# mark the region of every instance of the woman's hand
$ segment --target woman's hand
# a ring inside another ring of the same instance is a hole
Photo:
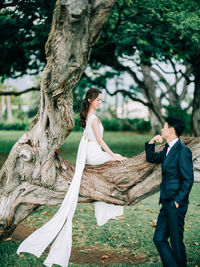
[[[114,161],[120,161],[122,163],[127,161],[129,159],[120,155],[115,155],[112,157],[116,160]]]

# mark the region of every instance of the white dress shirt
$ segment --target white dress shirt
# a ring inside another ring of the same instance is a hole
[[[166,156],[167,156],[170,150],[175,144],[179,139],[180,138],[177,138],[173,140],[168,143],[169,147],[167,149]]]

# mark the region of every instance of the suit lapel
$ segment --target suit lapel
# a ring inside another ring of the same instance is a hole
[[[167,156],[164,156],[164,160],[163,167],[164,169],[166,165],[167,168],[169,166],[169,162],[173,159],[174,156],[177,151],[178,148],[181,143],[180,139],[179,139],[170,150]]]

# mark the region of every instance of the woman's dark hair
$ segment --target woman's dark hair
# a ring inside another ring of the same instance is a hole
[[[80,118],[79,125],[84,128],[85,128],[86,124],[86,120],[89,107],[90,101],[89,103],[89,98],[92,102],[93,101],[97,98],[100,93],[101,95],[101,91],[98,89],[94,88],[90,88],[87,92],[84,100],[83,101],[80,113]]]
[[[184,131],[185,129],[185,124],[183,120],[179,118],[175,117],[169,117],[164,120],[168,123],[168,127],[173,127],[178,138]]]

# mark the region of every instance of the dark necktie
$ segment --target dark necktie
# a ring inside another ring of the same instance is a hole
[[[164,154],[166,159],[167,154],[167,150],[169,146],[168,142],[167,144],[166,142],[164,149]]]

